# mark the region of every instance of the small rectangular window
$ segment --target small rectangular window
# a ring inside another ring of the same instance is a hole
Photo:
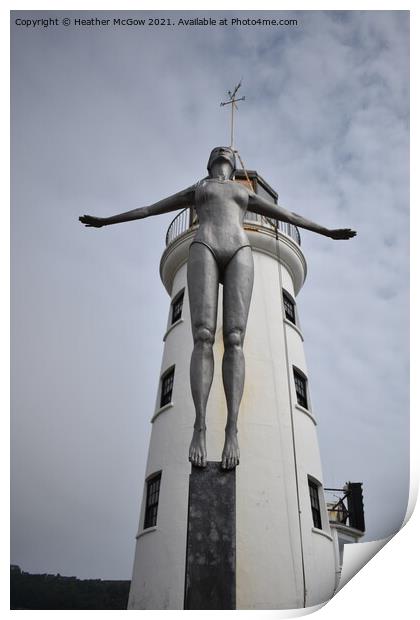
[[[294,378],[297,400],[298,404],[307,409],[308,409],[307,386],[307,380],[305,376],[294,367]]]
[[[157,517],[159,497],[160,486],[161,476],[161,472],[152,477],[147,480],[147,489],[146,504],[144,525],[144,529],[155,526],[157,522]]]
[[[289,294],[284,291],[283,292],[283,302],[285,314],[285,317],[294,324],[296,324],[295,307],[295,303],[294,301]]]
[[[184,295],[184,291],[182,291],[179,295],[178,294],[172,303],[172,308],[171,325],[173,324],[181,318],[182,314]]]
[[[315,482],[308,478],[309,491],[313,522],[314,527],[319,528],[317,529],[322,529],[321,513],[320,509],[319,496],[319,486]]]
[[[161,381],[161,389],[160,408],[167,404],[171,402],[173,389],[174,375],[175,366],[164,374]]]

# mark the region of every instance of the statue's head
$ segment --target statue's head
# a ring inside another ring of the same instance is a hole
[[[234,150],[230,147],[216,147],[211,151],[207,167],[209,174],[211,167],[216,160],[221,159],[228,161],[232,167],[232,171],[230,177],[232,178],[234,173],[236,169],[236,160]]]

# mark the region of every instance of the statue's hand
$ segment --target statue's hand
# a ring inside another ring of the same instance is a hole
[[[84,224],[88,227],[94,227],[99,228],[105,225],[105,218],[101,218],[93,216],[88,215],[84,215],[84,216],[79,217],[79,221]]]
[[[349,239],[353,237],[357,234],[356,231],[354,231],[350,229],[334,229],[329,231],[327,235],[333,239],[338,240],[345,240]]]

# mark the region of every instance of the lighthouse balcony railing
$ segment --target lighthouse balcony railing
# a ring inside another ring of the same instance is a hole
[[[280,232],[292,238],[294,242],[300,246],[301,242],[299,231],[297,227],[291,224],[270,219],[252,212],[247,212],[244,219],[244,224],[272,231],[273,233]],[[198,220],[194,209],[187,207],[176,216],[169,225],[166,237],[166,246],[170,245],[179,237],[191,229],[198,227]]]

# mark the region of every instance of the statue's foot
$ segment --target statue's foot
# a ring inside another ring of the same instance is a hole
[[[206,444],[206,440],[205,429],[198,430],[194,429],[192,440],[190,445],[189,454],[189,460],[194,466],[201,467],[206,467],[207,463]]]
[[[232,469],[236,467],[239,463],[239,447],[237,439],[237,432],[235,431],[226,430],[225,437],[225,442],[222,454],[222,461],[221,465],[223,469]]]

